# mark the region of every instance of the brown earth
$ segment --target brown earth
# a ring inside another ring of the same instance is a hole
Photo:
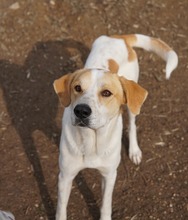
[[[12,211],[17,220],[53,219],[57,200],[58,150],[62,111],[52,87],[53,81],[61,75],[82,67],[94,39],[101,35],[140,33],[161,38],[174,48],[179,56],[179,65],[172,75],[170,80],[166,81],[164,75],[164,62],[154,55],[143,51],[138,50],[141,74],[139,83],[149,91],[149,96],[137,121],[139,142],[143,152],[143,159],[140,166],[135,166],[129,159],[127,155],[127,137],[125,132],[123,140],[122,160],[118,170],[118,175],[113,198],[113,220],[146,220],[150,219],[163,220],[188,220],[188,173],[187,169],[188,155],[188,123],[187,119],[188,93],[188,57],[188,0],[182,0],[142,0],[138,1],[134,0],[89,0],[56,0],[26,0],[0,0],[0,156],[0,209]],[[68,219],[76,220],[80,219],[99,220],[99,209],[101,200],[100,189],[100,175],[94,170],[85,170],[79,174],[74,183],[68,207]]]

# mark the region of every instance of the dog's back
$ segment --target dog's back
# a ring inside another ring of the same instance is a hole
[[[115,63],[117,73],[131,80],[138,81],[138,77],[139,71],[137,56],[133,48],[134,47],[142,48],[142,49],[156,53],[161,58],[166,61],[166,78],[169,79],[172,71],[177,67],[178,62],[178,58],[176,54],[171,47],[170,47],[164,42],[158,39],[143,35],[139,34],[134,34],[130,35],[115,35],[110,37],[106,36],[102,36],[96,39],[93,44],[91,52],[86,62],[85,67],[91,69],[96,68],[100,69],[109,70],[110,62],[112,59]]]

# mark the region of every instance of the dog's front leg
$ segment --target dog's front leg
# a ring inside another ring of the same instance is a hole
[[[102,189],[103,197],[101,211],[101,215],[100,220],[111,220],[112,210],[112,196],[115,182],[117,174],[117,173],[116,169],[114,172],[111,172],[107,174],[105,173],[106,174],[101,173],[103,177],[102,182]]]
[[[72,184],[72,182],[75,176],[67,174],[62,174],[64,173],[60,172],[58,180],[58,201],[56,215],[56,220],[66,220],[67,218],[67,206],[71,190]]]
[[[136,116],[133,114],[128,110],[129,116],[129,157],[134,163],[138,165],[141,161],[142,157],[142,153],[138,145],[137,139],[136,122],[135,124]]]

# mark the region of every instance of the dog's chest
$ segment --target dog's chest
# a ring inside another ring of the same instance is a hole
[[[94,168],[99,169],[99,168],[104,166],[105,161],[110,160],[110,156],[112,153],[111,144],[105,141],[104,141],[102,137],[100,138],[96,138],[96,134],[93,130],[89,129],[83,129],[76,127],[72,127],[76,130],[70,130],[73,132],[67,132],[67,129],[64,129],[62,140],[61,150],[63,154],[63,158],[70,159],[69,162],[70,164],[70,161],[74,160],[74,164],[75,163],[83,169],[86,168]],[[63,160],[64,162],[67,160]]]
[[[95,154],[91,155],[83,156],[83,164],[85,168],[97,168],[101,166],[102,162],[101,158],[97,155]]]

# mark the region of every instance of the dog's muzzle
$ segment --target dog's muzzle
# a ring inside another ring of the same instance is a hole
[[[90,107],[86,104],[80,104],[76,105],[74,109],[74,113],[76,117],[75,125],[78,126],[85,127],[89,127],[89,116],[91,115],[92,111]]]

